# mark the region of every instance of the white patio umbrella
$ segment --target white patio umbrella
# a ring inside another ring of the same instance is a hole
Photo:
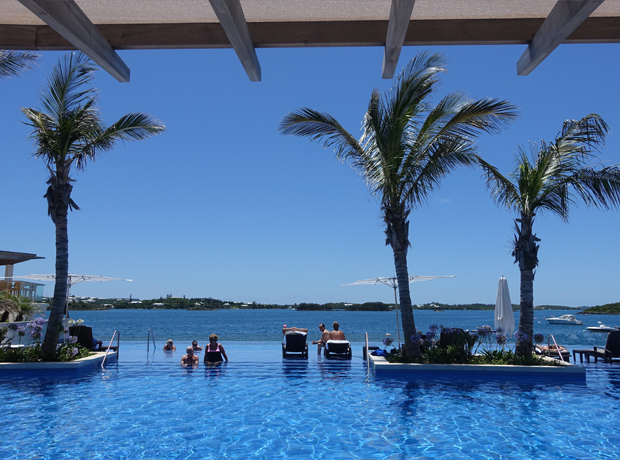
[[[134,280],[108,277],[97,275],[88,275],[68,274],[67,297],[65,308],[65,314],[67,318],[69,317],[68,312],[68,304],[71,286],[81,282],[100,282],[117,280],[118,281],[132,281]],[[14,276],[14,278],[35,280],[42,281],[55,281],[55,274],[30,274],[32,275]]]
[[[398,282],[396,277],[381,277],[372,279],[361,280],[343,285],[339,287],[354,285],[375,285],[382,284],[394,288],[395,306],[398,342],[399,349],[401,345],[399,322],[398,313],[399,305],[397,299],[397,292]],[[409,276],[409,282],[410,284],[415,282],[428,281],[439,278],[453,278],[456,276],[452,275],[453,276]]]
[[[515,323],[513,310],[509,292],[507,280],[502,276],[499,280],[494,315],[494,325],[496,331],[501,327],[509,338],[515,332]]]

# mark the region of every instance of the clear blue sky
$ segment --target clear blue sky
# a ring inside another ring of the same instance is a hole
[[[275,129],[283,114],[304,106],[331,113],[350,131],[357,134],[373,87],[388,89],[392,81],[381,79],[382,48],[318,48],[310,49],[258,49],[263,82],[250,82],[232,50],[123,51],[119,53],[131,69],[131,83],[118,83],[101,70],[96,79],[103,117],[109,124],[130,111],[145,111],[166,123],[166,133],[145,141],[128,143],[104,154],[83,173],[74,172],[74,199],[82,209],[69,215],[70,273],[132,278],[134,282],[82,283],[72,289],[77,296],[153,298],[170,294],[268,303],[393,301],[392,289],[381,286],[338,287],[355,280],[394,275],[391,249],[385,246],[379,206],[350,167],[335,160],[334,153],[302,138],[280,136]],[[620,71],[620,45],[562,45],[528,77],[516,76],[516,63],[525,46],[471,46],[430,48],[448,57],[448,71],[435,101],[447,92],[462,90],[474,98],[493,97],[509,100],[520,108],[520,116],[504,134],[480,137],[480,154],[506,174],[512,168],[517,145],[554,139],[564,120],[598,112],[612,129],[601,159],[620,164],[620,117],[617,84]],[[519,302],[519,271],[510,254],[514,215],[494,205],[477,169],[461,169],[447,179],[424,207],[411,213],[409,265],[410,275],[457,275],[452,279],[412,284],[412,302],[494,303],[499,276],[507,276],[513,303]],[[0,82],[2,139],[0,192],[3,199],[1,250],[36,253],[46,259],[16,265],[15,274],[54,273],[54,226],[47,214],[45,198],[47,172],[43,162],[31,157],[31,145],[20,107],[38,106],[37,95],[61,53],[45,52],[39,67],[20,78]],[[540,238],[540,264],[534,284],[535,304],[582,306],[620,301],[617,262],[620,258],[620,212],[589,209],[580,203],[572,211],[569,225],[554,216],[538,216],[534,230]],[[408,47],[401,54],[398,70],[423,48]],[[48,282],[45,292],[51,296],[54,286]]]

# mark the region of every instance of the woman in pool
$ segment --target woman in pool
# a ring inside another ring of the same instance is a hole
[[[228,363],[228,358],[225,351],[223,346],[218,342],[218,336],[215,334],[211,334],[209,337],[209,343],[206,348],[204,362],[207,365],[217,365],[223,362],[222,356]]]

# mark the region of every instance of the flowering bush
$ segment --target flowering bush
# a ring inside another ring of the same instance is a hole
[[[543,334],[535,334],[534,337],[534,341],[537,343],[542,343],[544,341],[544,337]]]
[[[391,339],[389,332],[384,339],[383,338],[382,342],[384,346],[384,350],[388,347],[392,345],[393,341],[392,337]]]
[[[71,361],[85,357],[89,356],[90,352],[89,350],[80,346],[77,342],[77,337],[73,336],[68,336],[64,343],[59,346],[57,350],[57,357],[59,361]]]
[[[41,345],[42,331],[47,320],[44,318],[36,318],[31,322],[27,323],[25,327],[11,324],[7,327],[0,328],[0,343],[4,344],[0,348],[0,362],[38,362],[43,361],[43,355]],[[91,352],[87,349],[82,347],[77,344],[77,337],[67,335],[69,331],[65,328],[63,331],[65,334],[65,342],[58,345],[55,355],[50,359],[53,361],[70,361],[88,356]],[[10,342],[3,343],[4,340],[9,330],[16,332],[21,344],[21,338],[28,334],[32,340],[32,344],[26,347],[12,348]]]
[[[516,356],[512,350],[506,348],[507,344],[507,335],[501,327],[494,331],[490,325],[484,325],[471,332],[460,329],[441,326],[431,325],[425,334],[418,330],[411,338],[412,343],[419,345],[421,350],[421,358],[408,357],[404,352],[392,357],[388,357],[388,362],[414,362],[432,364],[487,364],[538,365],[543,363],[539,358],[532,356],[522,357]],[[527,335],[518,331],[514,334],[518,341],[527,340]],[[480,347],[482,351],[479,355],[477,352]],[[437,332],[440,332],[439,339],[437,339]]]

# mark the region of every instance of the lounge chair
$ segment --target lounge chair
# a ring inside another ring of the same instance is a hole
[[[612,331],[608,334],[605,347],[594,347],[593,352],[589,355],[595,357],[595,362],[600,358],[609,363],[613,363],[615,359],[616,360],[620,360],[620,331]]]
[[[308,359],[308,355],[307,332],[300,330],[292,331],[288,331],[284,332],[284,340],[282,344],[282,352],[283,358],[292,357],[294,356]]]
[[[91,351],[104,351],[108,348],[103,345],[96,347],[93,339],[92,328],[88,326],[81,325],[79,326],[73,326],[69,327],[69,335],[77,337],[77,343],[81,346]],[[117,351],[117,346],[111,346],[109,350]]]
[[[570,362],[570,351],[563,346],[559,346],[559,354],[557,349],[555,344],[548,346],[534,345],[534,352],[539,355],[550,357],[556,359],[560,359],[560,353],[564,362]]]
[[[350,342],[346,340],[328,340],[325,347],[324,356],[328,359],[332,358],[337,357],[345,358],[350,360],[352,357],[352,352]]]

